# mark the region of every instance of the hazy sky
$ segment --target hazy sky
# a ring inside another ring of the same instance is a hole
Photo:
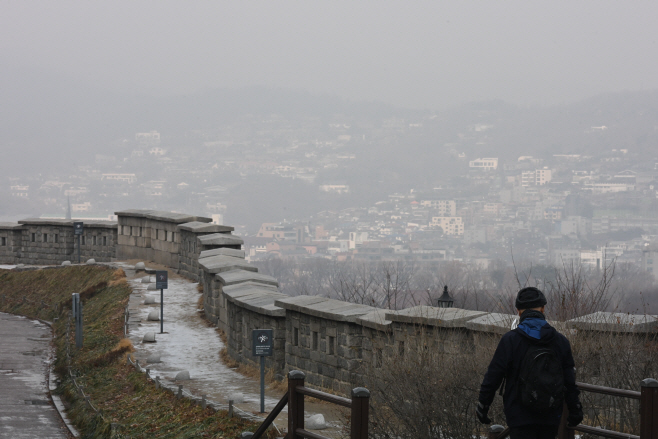
[[[518,104],[546,104],[570,102],[605,91],[658,89],[658,3],[654,1],[504,1],[296,1],[105,1],[3,1],[0,17],[0,62],[22,68],[63,74],[110,89],[122,88],[159,93],[186,93],[212,88],[257,85],[302,89],[317,93],[329,93],[353,99],[378,100],[403,106],[439,108],[472,100],[499,98]]]

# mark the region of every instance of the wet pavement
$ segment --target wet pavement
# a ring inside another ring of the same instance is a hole
[[[51,331],[45,324],[15,315],[0,313],[0,438],[70,438],[68,432],[48,395],[47,375],[51,360]]]
[[[202,295],[197,289],[197,284],[169,272],[168,289],[164,290],[164,333],[160,334],[160,321],[147,321],[149,312],[160,309],[160,290],[147,290],[149,283],[142,283],[145,272],[135,273],[128,264],[119,264],[125,270],[133,290],[129,305],[131,322],[129,336],[136,349],[135,356],[142,367],[149,368],[152,377],[157,376],[173,382],[177,373],[184,370],[189,371],[191,380],[178,382],[185,390],[198,397],[206,394],[208,399],[228,408],[228,398],[238,393],[244,395],[244,403],[234,405],[237,410],[265,417],[285,392],[265,390],[265,414],[260,414],[260,383],[258,379],[247,377],[226,366],[220,359],[220,351],[224,346],[215,327],[202,318],[200,302]],[[326,436],[337,436],[342,428],[345,411],[325,403],[318,403],[306,400],[306,417],[319,413],[323,414],[330,428],[317,432]],[[287,408],[274,421],[279,431],[287,428]],[[142,343],[143,336],[148,332],[156,332],[156,343]],[[151,354],[159,354],[161,363],[147,364],[146,359]],[[149,305],[143,303],[146,296],[154,296],[156,303]],[[166,269],[149,264],[149,268]]]

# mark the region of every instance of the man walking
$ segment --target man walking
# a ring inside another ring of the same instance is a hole
[[[482,382],[476,414],[480,422],[487,424],[492,423],[488,416],[489,407],[494,399],[496,391],[500,388],[503,396],[505,417],[510,430],[510,439],[554,439],[557,433],[565,401],[569,412],[567,422],[568,426],[576,426],[583,420],[582,406],[579,401],[579,390],[576,388],[574,362],[569,341],[545,321],[544,308],[547,302],[545,296],[539,289],[532,287],[525,287],[518,292],[515,305],[520,317],[518,328],[508,332],[502,337]]]

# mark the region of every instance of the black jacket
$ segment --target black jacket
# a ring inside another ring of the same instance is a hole
[[[479,400],[483,405],[489,406],[493,401],[496,393],[505,377],[505,386],[503,396],[504,410],[508,426],[515,427],[532,424],[549,425],[559,424],[562,410],[561,409],[541,415],[531,411],[521,404],[518,386],[518,376],[521,363],[530,344],[535,343],[552,345],[562,362],[565,387],[565,400],[568,407],[574,407],[578,402],[579,391],[575,384],[575,375],[574,362],[569,341],[546,322],[542,313],[536,311],[523,314],[519,328],[508,332],[501,339],[483,380],[480,391]],[[534,333],[539,339],[534,338],[526,332]],[[534,330],[528,330],[527,326],[534,326]]]

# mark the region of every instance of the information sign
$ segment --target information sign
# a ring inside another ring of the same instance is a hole
[[[159,269],[157,272],[156,270],[156,289],[167,289],[168,287],[168,271],[164,270],[160,271]]]
[[[257,329],[252,331],[252,354],[255,356],[273,356],[273,329]]]
[[[74,231],[74,235],[83,235],[83,222],[75,222],[73,223]]]

